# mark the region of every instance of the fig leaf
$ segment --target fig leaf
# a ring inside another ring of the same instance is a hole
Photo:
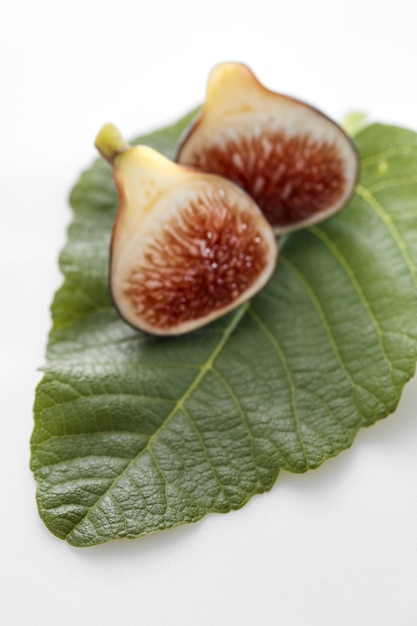
[[[160,339],[132,329],[117,316],[108,294],[108,249],[117,203],[110,167],[101,159],[82,175],[71,196],[74,217],[60,261],[65,283],[56,293],[52,307],[53,321],[43,378],[37,388],[31,464],[37,483],[37,501],[41,517],[52,533],[76,546],[89,546],[122,537],[132,538],[200,519],[209,512],[226,512],[243,506],[253,495],[272,489],[281,468],[296,473],[315,468],[351,445],[358,431],[395,411],[403,386],[414,373],[417,351],[417,135],[409,130],[375,124],[360,130],[354,138],[361,156],[361,177],[355,196],[341,213],[321,225],[285,237],[276,273],[266,288],[250,302],[203,329],[178,338]],[[191,119],[189,115],[177,124],[140,139],[172,158],[178,138]]]

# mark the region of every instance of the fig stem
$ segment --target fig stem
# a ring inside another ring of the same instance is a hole
[[[120,132],[115,125],[108,123],[102,127],[97,136],[95,142],[95,146],[98,150],[103,158],[107,160],[111,164],[113,164],[115,158],[120,154],[126,151],[129,147],[123,138]]]

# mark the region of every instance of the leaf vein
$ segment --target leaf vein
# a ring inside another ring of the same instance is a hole
[[[385,159],[389,158],[393,156],[400,156],[404,155],[409,156],[417,156],[417,146],[413,145],[403,145],[401,146],[392,146],[386,149],[368,156],[361,159],[361,165],[366,167],[380,162]]]
[[[230,499],[220,478],[217,471],[215,466],[212,461],[209,454],[203,438],[195,422],[188,411],[184,406],[182,409],[183,413],[188,420],[190,424],[197,436],[204,454],[214,478],[219,487],[221,492],[229,503],[229,507],[231,507]]]
[[[296,390],[296,386],[291,372],[287,358],[278,340],[266,324],[257,314],[251,306],[248,310],[249,314],[258,326],[262,332],[266,335],[282,363],[290,389],[290,399],[295,429],[299,440],[306,465],[308,466],[308,457],[304,441],[301,430],[301,424],[298,412],[295,394]]]
[[[213,364],[235,329],[248,309],[250,303],[246,303],[237,309],[231,318],[229,324],[224,330],[219,341],[205,362],[202,366],[194,380],[164,420],[161,425],[149,439],[147,445],[128,464],[120,474],[116,477],[107,490],[93,505],[88,508],[85,514],[77,523],[67,535],[67,537],[74,533],[88,516],[91,511],[95,508],[104,497],[108,493],[114,488],[121,477],[127,473],[137,460],[151,448],[152,444],[161,431],[162,428],[166,426],[179,409],[184,412],[184,406],[186,401],[191,395],[208,371],[212,369]]]
[[[375,331],[379,348],[387,366],[392,388],[395,389],[393,378],[393,368],[392,363],[388,356],[384,343],[384,332],[362,287],[356,277],[354,272],[347,259],[326,234],[319,227],[313,227],[310,232],[319,239],[336,259],[346,274],[368,316]],[[314,298],[313,302],[322,320],[326,320],[325,327],[326,331],[333,339],[332,345],[337,346],[330,326],[325,315],[322,307],[318,301],[312,289],[310,287],[310,297]],[[343,369],[347,371],[339,352],[338,352],[340,364],[343,364]],[[349,373],[351,382],[358,386]],[[307,282],[304,276],[302,276],[303,280]],[[370,390],[364,389],[370,393]]]
[[[363,199],[375,212],[381,220],[390,234],[403,257],[405,263],[410,273],[410,275],[414,285],[417,290],[417,270],[410,256],[407,248],[403,240],[400,236],[391,216],[372,194],[370,191],[361,185],[358,185],[357,192]]]
[[[256,471],[257,478],[258,484],[262,484],[259,473],[259,468],[256,461],[255,455],[253,450],[253,446],[256,440],[254,436],[251,428],[245,411],[238,397],[235,393],[232,387],[229,383],[224,377],[218,370],[214,365],[213,372],[224,387],[232,399],[238,411],[242,421],[248,433],[250,444],[251,457]]]
[[[378,404],[382,401],[377,397],[374,392],[355,381],[354,377],[347,368],[341,354],[335,338],[333,334],[325,313],[313,289],[305,277],[287,258],[281,260],[298,278],[309,296],[311,302],[319,317],[332,349],[341,369],[352,387],[352,397],[359,414],[362,415],[362,412],[360,408],[354,400],[353,388],[361,389],[377,400]],[[387,362],[391,365],[389,361]]]

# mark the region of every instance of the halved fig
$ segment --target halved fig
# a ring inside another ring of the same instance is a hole
[[[271,91],[264,87],[244,64],[226,63],[214,68],[209,77],[206,101],[199,115],[182,141],[175,159],[180,163],[196,167],[229,178],[249,193],[260,207],[277,234],[294,231],[326,219],[344,206],[352,195],[358,174],[358,158],[353,143],[339,126],[319,111],[300,101]]]
[[[112,237],[111,249],[110,288],[113,300],[121,316],[132,326],[157,335],[177,335],[199,328],[231,310],[250,298],[264,286],[274,272],[278,251],[276,240],[272,229],[251,197],[231,182],[223,178],[178,165],[147,146],[128,146],[113,125],[108,124],[100,131],[95,146],[111,164],[120,202]]]

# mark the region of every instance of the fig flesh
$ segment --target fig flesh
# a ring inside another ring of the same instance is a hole
[[[352,195],[358,175],[358,157],[353,143],[340,127],[322,113],[303,102],[271,91],[264,87],[244,64],[226,63],[214,68],[209,76],[206,100],[201,112],[183,139],[177,153],[177,162],[199,168],[228,178],[240,186],[254,198],[277,234],[294,231],[326,219],[343,207]]]
[[[223,178],[178,165],[147,146],[128,146],[113,125],[105,125],[97,137],[96,146],[102,155],[111,163],[119,198],[119,208],[112,233],[110,272],[110,289],[114,303],[121,316],[132,326],[157,335],[179,335],[205,325],[249,299],[264,286],[273,273],[277,261],[278,246],[272,229],[251,197],[231,182]]]

